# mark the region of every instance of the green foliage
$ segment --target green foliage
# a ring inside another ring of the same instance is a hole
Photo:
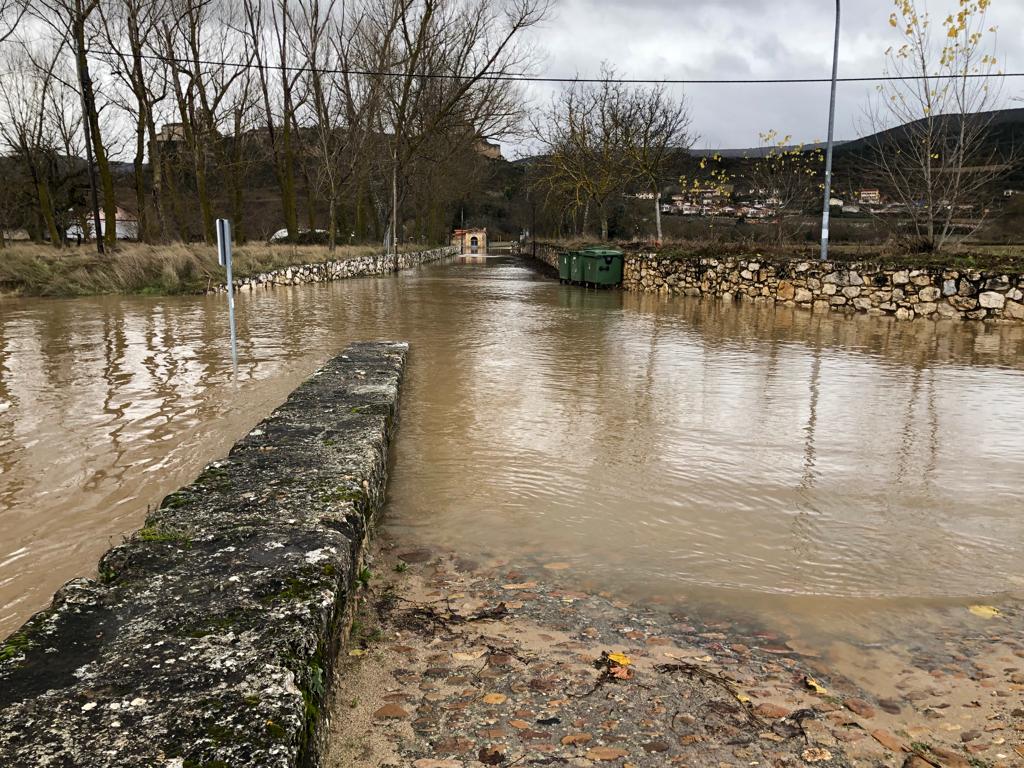
[[[357,580],[360,586],[365,590],[369,588],[369,584],[373,576],[371,570],[364,565],[357,574]]]
[[[157,526],[148,526],[139,530],[136,535],[139,540],[147,542],[162,542],[183,544],[186,545],[191,543],[191,537],[185,532],[169,529]]]
[[[0,663],[4,662],[21,655],[27,652],[31,648],[32,644],[28,637],[24,633],[18,632],[9,637],[0,647]]]

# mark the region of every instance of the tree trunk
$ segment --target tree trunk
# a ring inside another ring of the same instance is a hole
[[[654,189],[654,204],[656,228],[656,241],[659,247],[663,240],[662,224],[660,206],[660,197],[658,189]]]
[[[292,142],[291,123],[289,115],[290,109],[290,99],[286,94],[284,118],[282,128],[282,150],[279,162],[279,174],[281,182],[282,202],[282,210],[290,241],[295,241],[299,234],[297,222],[297,211],[294,172],[294,151]]]
[[[136,152],[133,160],[134,174],[134,181],[137,211],[137,226],[136,239],[141,242],[149,242],[151,238],[150,233],[149,221],[146,206],[145,182],[144,175],[145,145],[145,125],[140,118],[136,133]]]
[[[89,123],[92,147],[99,176],[104,216],[104,225],[103,240],[109,246],[116,246],[117,239],[116,218],[116,204],[112,174],[102,137],[98,112],[95,103],[95,93],[90,76],[86,52],[85,21],[84,15],[80,11],[75,15],[74,32],[85,114],[85,118]]]
[[[197,193],[202,217],[203,236],[206,243],[211,244],[216,243],[215,223],[207,185],[206,160],[205,154],[199,144],[197,139],[193,144],[194,165],[196,176]]]
[[[45,181],[39,180],[36,185],[40,208],[40,214],[49,233],[52,247],[57,248],[62,247],[62,239],[56,225],[52,202],[48,186]]]
[[[336,249],[337,219],[337,204],[336,195],[333,190],[328,201],[329,205],[328,243],[329,252],[333,254]]]

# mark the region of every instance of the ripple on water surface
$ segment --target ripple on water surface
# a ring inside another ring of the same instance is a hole
[[[715,591],[737,603],[787,595],[850,599],[968,598],[1021,589],[1024,566],[1024,431],[1024,327],[951,325],[808,313],[779,308],[645,297],[559,286],[511,263],[497,266],[439,266],[403,276],[273,290],[239,296],[240,380],[231,381],[223,298],[115,298],[8,302],[0,321],[0,437],[0,635],[15,627],[69,577],[91,573],[100,552],[141,522],[147,507],[191,478],[280,402],[304,377],[354,339],[403,338],[412,344],[387,520],[428,544],[535,559],[572,561],[574,576],[639,594]]]

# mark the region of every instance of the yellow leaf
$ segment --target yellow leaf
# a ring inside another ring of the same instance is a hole
[[[621,666],[628,666],[632,664],[632,660],[626,654],[614,653],[613,654],[609,654],[607,658],[611,661]]]
[[[992,618],[1001,615],[1001,613],[996,607],[985,605],[971,605],[968,609],[971,613],[982,618]]]
[[[365,655],[368,651],[364,649],[357,649],[359,648],[350,650],[348,655],[352,657],[357,657]]]
[[[736,698],[740,703],[744,704],[748,704],[752,701],[749,697],[743,694],[737,693]]]
[[[822,686],[814,679],[808,676],[805,676],[804,681],[806,687],[812,690],[818,694],[824,694],[828,691]]]

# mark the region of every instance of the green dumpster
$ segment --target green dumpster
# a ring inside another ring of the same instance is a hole
[[[574,251],[569,253],[570,261],[570,282],[582,284],[585,280],[584,269],[585,260],[580,252]]]
[[[559,278],[561,282],[565,283],[571,281],[571,252],[565,251],[561,251],[558,255],[558,266]]]
[[[608,248],[593,247],[584,249],[580,253],[583,263],[583,275],[582,282],[601,287],[612,287],[621,284],[623,277],[624,255],[620,250]]]

